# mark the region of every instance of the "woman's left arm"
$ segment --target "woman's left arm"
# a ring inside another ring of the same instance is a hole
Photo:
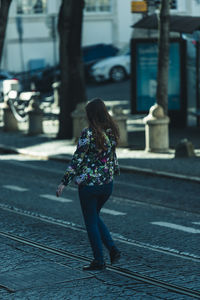
[[[80,137],[78,141],[77,148],[70,163],[67,168],[61,181],[61,183],[58,187],[57,192],[56,191],[57,196],[60,196],[64,187],[64,186],[68,185],[71,181],[76,175],[80,169],[81,166],[86,153],[87,153],[89,147],[90,141],[90,134],[91,134],[88,128],[87,128],[83,130]]]
[[[80,137],[78,141],[77,148],[70,163],[67,168],[63,177],[62,182],[64,185],[68,185],[69,183],[79,171],[86,153],[88,150],[90,142],[90,134],[88,129],[87,128],[83,130]]]

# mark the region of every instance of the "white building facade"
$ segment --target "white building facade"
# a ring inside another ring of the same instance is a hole
[[[3,54],[3,58],[1,64],[1,68],[9,71],[20,72],[27,71],[36,68],[42,68],[46,66],[52,66],[57,64],[59,60],[59,37],[57,31],[57,25],[58,13],[60,8],[61,0],[13,0],[10,9]],[[111,43],[119,47],[129,42],[132,30],[131,26],[133,22],[130,6],[131,0],[86,0],[85,3],[83,27],[83,34],[82,45],[90,45],[98,43]]]
[[[10,71],[19,72],[28,71],[34,68],[41,68],[56,65],[59,61],[59,39],[57,31],[57,25],[58,13],[60,8],[61,0],[13,0],[10,9],[2,62],[1,63],[1,68]],[[85,4],[83,26],[83,36],[82,45],[90,45],[100,43],[110,43],[115,45],[121,47],[125,44],[129,43],[133,29],[130,27],[142,16],[139,14],[131,14],[131,0],[85,0]],[[173,13],[185,15],[200,16],[200,0],[177,0],[177,9]]]
[[[9,71],[20,72],[27,71],[36,68],[44,67],[48,65],[54,65],[58,63],[58,35],[56,30],[57,16],[60,5],[60,0],[42,0],[38,1],[28,0],[14,0],[11,4],[10,9],[3,55],[1,68]]]

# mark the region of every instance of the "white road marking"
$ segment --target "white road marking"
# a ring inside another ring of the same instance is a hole
[[[44,171],[49,173],[50,172],[54,173],[52,174],[57,174],[61,176],[63,175],[64,171],[64,169],[61,171],[55,169],[42,167],[41,166],[37,166],[29,164],[26,164],[26,162],[20,161],[6,161],[7,164],[8,162],[11,164],[16,165],[30,169],[34,169],[38,171]],[[119,184],[125,186],[135,188],[133,187],[138,188],[144,190],[149,190],[155,192],[168,193],[170,194],[174,192],[172,192],[167,190],[150,187],[142,185],[129,183],[119,181],[115,181],[116,184]],[[38,161],[40,161],[39,159]]]
[[[28,164],[28,166],[25,162],[19,161],[11,161],[8,163],[15,165],[22,166],[20,167],[25,167],[31,169],[33,169],[39,171],[51,172],[58,175],[62,176],[62,175],[64,171],[59,171],[51,168],[47,168],[39,166],[36,166]],[[170,193],[172,192],[167,190],[161,189],[159,189],[146,186],[136,184],[128,183],[117,181],[115,181],[115,184],[125,185],[124,186],[135,188],[134,187],[144,190],[148,190],[156,192],[166,193]]]
[[[108,214],[115,215],[115,216],[120,215],[126,215],[126,213],[119,212],[117,211],[104,208],[103,209],[102,207],[101,212]]]
[[[156,192],[169,193],[170,193],[172,192],[167,190],[161,189],[159,189],[155,188],[142,185],[129,183],[119,181],[115,181],[116,184],[124,185],[130,187],[134,188],[134,187],[144,190],[148,190]]]
[[[182,231],[190,233],[200,233],[200,230],[190,227],[188,227],[176,224],[165,222],[151,222],[151,224],[165,227],[171,228],[173,229]]]
[[[60,197],[58,197],[53,195],[47,194],[44,194],[40,195],[40,197],[45,198],[49,200],[51,200],[64,203],[68,203],[73,201],[73,200]]]
[[[23,188],[18,186],[12,185],[3,185],[4,188],[16,191],[21,192],[28,191],[28,189],[27,188]]]

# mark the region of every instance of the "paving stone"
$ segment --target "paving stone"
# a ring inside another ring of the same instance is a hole
[[[57,284],[57,283],[84,279],[92,276],[83,272],[77,271],[72,270],[71,268],[60,265],[53,262],[43,262],[36,266],[26,267],[23,266],[19,269],[14,270],[6,272],[0,273],[0,284],[6,287],[13,292],[26,289],[35,288],[48,285]]]

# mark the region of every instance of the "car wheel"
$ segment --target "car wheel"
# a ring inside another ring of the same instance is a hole
[[[124,68],[120,66],[116,66],[112,68],[110,72],[110,79],[114,82],[118,82],[124,80],[126,77],[126,72]]]

